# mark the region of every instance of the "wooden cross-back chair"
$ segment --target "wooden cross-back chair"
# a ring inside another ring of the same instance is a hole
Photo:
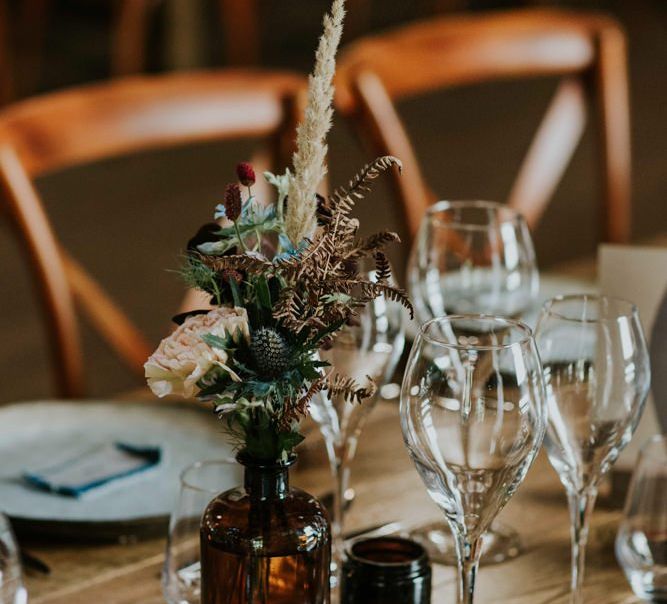
[[[305,82],[302,77],[291,73],[260,71],[232,71],[129,78],[106,84],[87,86],[28,100],[9,107],[0,113],[0,214],[7,214],[26,252],[38,289],[49,332],[58,396],[77,397],[84,395],[84,365],[75,302],[125,365],[141,376],[142,366],[152,349],[145,337],[96,282],[62,246],[52,227],[33,182],[36,177],[80,164],[133,152],[215,140],[246,138],[266,138],[268,151],[257,160],[267,168],[287,166],[290,158]]]
[[[414,237],[427,207],[436,199],[426,183],[407,132],[396,110],[394,102],[434,90],[504,79],[561,76],[560,84],[523,162],[507,200],[509,204],[524,214],[531,228],[537,224],[563,175],[582,136],[591,99],[596,102],[600,136],[602,185],[603,239],[610,242],[626,242],[630,236],[630,138],[626,46],[624,33],[614,19],[600,14],[544,9],[529,9],[510,12],[439,18],[407,26],[392,32],[359,40],[345,50],[339,63],[337,86],[337,104],[339,109],[353,120],[364,137],[373,144],[375,152],[395,155],[404,162],[403,176],[394,176],[394,185],[401,201],[408,233]]]

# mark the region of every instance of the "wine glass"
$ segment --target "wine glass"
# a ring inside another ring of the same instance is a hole
[[[528,227],[521,214],[503,204],[481,201],[441,201],[430,207],[425,216],[415,241],[408,266],[408,276],[410,293],[420,323],[448,314],[481,313],[517,318],[536,302],[539,291],[539,277],[533,244]]]
[[[404,348],[405,336],[404,314],[401,305],[382,296],[370,302],[360,313],[356,324],[346,326],[336,338],[331,348],[319,351],[321,358],[331,364],[333,373],[352,378],[361,386],[367,386],[369,376],[377,385],[377,394],[359,404],[346,401],[343,396],[330,397],[326,391],[315,397],[311,405],[311,415],[318,425],[325,441],[331,471],[335,481],[332,526],[332,597],[336,598],[343,558],[344,538],[345,495],[348,489],[351,463],[354,458],[359,437],[367,418],[377,401],[381,387],[389,381],[394,373]],[[374,271],[368,271],[370,279],[374,279]]]
[[[541,366],[530,328],[518,321],[485,315],[455,315],[431,320],[423,325],[410,353],[401,393],[401,423],[405,443],[430,496],[443,511],[456,541],[459,575],[458,604],[472,604],[483,535],[495,517],[512,496],[524,478],[540,447],[546,428],[546,404]]]
[[[641,415],[649,389],[650,379],[649,353],[636,307],[629,302],[604,296],[574,295],[554,298],[544,305],[536,329],[536,339],[543,365],[549,413],[549,425],[545,442],[548,456],[567,492],[571,516],[572,554],[571,603],[582,603],[585,552],[589,518],[595,503],[599,481],[612,465],[633,434]]]
[[[667,435],[656,435],[643,446],[628,492],[623,519],[619,528],[615,546],[617,560],[623,569],[634,592],[640,598],[652,601],[667,601]]]
[[[199,604],[201,571],[200,566],[200,523],[203,512],[213,498],[222,491],[237,485],[242,476],[238,463],[233,458],[220,461],[206,461],[194,463],[182,472],[179,495],[171,516],[162,577],[163,594],[168,604]]]
[[[530,232],[523,217],[513,209],[498,203],[481,201],[440,201],[427,211],[415,241],[408,266],[408,275],[410,294],[420,323],[448,314],[481,313],[517,318],[536,304],[539,291],[539,276]],[[411,535],[427,548],[432,559],[445,564],[456,564],[456,549],[451,535],[445,523],[437,522],[414,529]],[[520,550],[520,537],[514,529],[495,522],[485,536],[482,556],[485,563],[497,563],[517,555]]]
[[[24,586],[18,547],[8,520],[5,515],[0,513],[0,604],[26,604],[27,600],[27,592]]]

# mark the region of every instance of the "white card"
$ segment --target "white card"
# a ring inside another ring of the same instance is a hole
[[[652,391],[635,435],[615,465],[616,469],[631,469],[636,463],[638,451],[647,439],[661,431],[661,419],[664,432],[667,409],[667,249],[663,248],[613,245],[601,245],[599,255],[599,276],[601,292],[607,295],[623,298],[635,303],[638,307],[643,327],[651,350],[652,372]]]

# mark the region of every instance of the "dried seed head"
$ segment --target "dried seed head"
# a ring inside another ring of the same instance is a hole
[[[235,221],[241,216],[242,201],[240,188],[238,184],[229,184],[225,191],[225,199],[224,204],[226,213],[226,217],[230,220]]]
[[[286,371],[289,367],[290,350],[287,341],[276,329],[268,327],[262,327],[253,332],[250,348],[255,361],[259,370],[260,374],[270,377],[277,377]]]

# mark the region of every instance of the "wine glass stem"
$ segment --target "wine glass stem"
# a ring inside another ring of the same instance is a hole
[[[568,497],[571,519],[572,554],[571,569],[571,604],[583,604],[583,585],[585,562],[585,553],[588,536],[589,520],[595,503],[597,492],[594,488],[580,493],[568,493]]]
[[[458,592],[458,604],[473,604],[475,584],[479,563],[481,553],[482,541],[481,537],[473,540],[464,535],[458,535],[457,540],[459,579]]]
[[[337,604],[340,600],[340,583],[342,575],[342,567],[344,555],[344,529],[345,507],[345,493],[348,487],[350,473],[349,464],[355,448],[347,443],[341,446],[337,446],[333,439],[327,439],[326,443],[331,472],[334,480],[333,503],[333,517],[331,522],[332,542],[332,570],[335,574],[332,581],[331,604]]]
[[[332,470],[335,482],[333,498],[332,546],[333,552],[333,559],[336,564],[337,571],[340,571],[340,566],[343,556],[344,540],[343,536],[344,528],[345,502],[345,494],[348,484],[349,471],[347,465],[341,460],[337,460],[332,466]]]

